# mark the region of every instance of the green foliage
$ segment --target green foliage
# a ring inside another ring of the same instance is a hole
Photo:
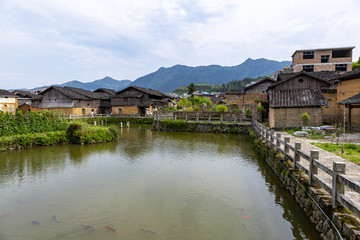
[[[329,152],[335,153],[335,154],[348,160],[356,164],[360,165],[360,145],[358,145],[350,143],[344,144],[344,152],[343,154],[341,153],[342,149],[342,144],[338,145],[339,144],[329,143],[312,143],[312,144]]]
[[[130,118],[120,117],[122,118],[116,117],[105,117],[101,118],[90,118],[82,120],[88,122],[86,123],[94,124],[95,120],[98,124],[102,121],[104,122],[102,123],[120,123],[120,122],[124,123],[129,122],[135,124],[152,124],[153,122],[153,118]]]
[[[81,143],[83,135],[82,130],[82,125],[79,123],[71,123],[66,131],[66,138],[68,139],[69,143],[77,144]]]
[[[170,106],[171,107],[165,107],[164,110],[167,111],[174,111],[178,110],[174,107]]]
[[[187,88],[188,89],[188,93],[189,95],[193,95],[196,90],[196,88],[194,84],[195,83],[191,83]]]
[[[252,114],[249,108],[246,108],[246,117],[248,117],[248,118],[252,116]]]
[[[308,114],[309,113],[304,112],[306,113],[302,114],[301,119],[304,126],[308,126],[310,122],[310,118]]]
[[[211,100],[210,100],[205,97],[194,96],[194,105],[202,105],[204,103],[208,106],[210,106],[212,104]]]
[[[120,134],[119,128],[118,130],[115,126],[108,127],[110,128],[99,126],[95,126],[81,122],[77,122],[70,124],[66,132],[66,139],[67,137],[69,143],[78,144],[84,143],[86,144],[104,142],[110,141],[118,139],[118,138]]]
[[[217,105],[216,110],[218,112],[228,112],[228,107],[224,105]]]
[[[177,104],[179,107],[190,106],[191,106],[191,100],[188,98],[183,98],[179,100]]]
[[[185,121],[186,120],[176,120],[170,119],[166,119],[163,121],[166,127],[166,128],[170,129],[174,131],[182,131],[186,132],[186,130],[188,127],[188,126]]]
[[[262,106],[257,106],[257,112],[263,112],[264,111],[264,107]]]
[[[352,68],[353,70],[359,67],[360,67],[360,56],[357,62],[353,62],[352,64]]]
[[[31,112],[23,115],[21,111],[17,111],[15,115],[14,115],[0,111],[0,136],[9,136],[25,134],[30,133],[38,133],[56,131],[62,131],[66,129],[69,123],[63,116],[55,112],[48,111],[44,111],[39,113]]]

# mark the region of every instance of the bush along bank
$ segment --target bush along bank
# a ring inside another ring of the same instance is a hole
[[[152,128],[153,131],[159,131],[182,132],[186,132],[209,133],[220,133],[243,134],[248,134],[248,130],[249,126],[248,124],[232,124],[225,123],[227,124],[215,123],[205,123],[185,122],[185,120],[181,120],[165,119],[166,120],[154,121]]]
[[[316,229],[320,234],[323,239],[353,239],[355,240],[360,239],[360,223],[356,217],[350,211],[343,207],[338,207],[337,209],[333,209],[331,203],[331,195],[320,187],[311,187],[308,183],[308,176],[300,171],[298,170],[293,170],[293,165],[291,161],[284,159],[283,155],[276,152],[269,144],[265,144],[259,139],[254,131],[250,128],[250,135],[253,140],[255,151],[263,157],[271,168],[278,176],[281,182],[287,189],[295,199],[298,204],[303,210],[309,218],[310,221],[314,224]]]
[[[21,149],[34,147],[41,146],[48,146],[62,144],[90,144],[113,141],[119,139],[120,134],[120,130],[114,126],[106,127],[96,126],[92,126],[88,124],[80,122],[76,122],[69,125],[66,131],[58,131],[43,133],[33,133],[23,134],[12,136],[0,137],[0,150],[3,151],[17,149]]]

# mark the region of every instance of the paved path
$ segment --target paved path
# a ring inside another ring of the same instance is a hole
[[[301,150],[309,154],[310,156],[310,150],[314,150],[319,151],[319,159],[318,161],[322,163],[331,169],[332,169],[334,161],[341,162],[346,162],[346,168],[345,175],[354,180],[360,183],[360,166],[353,163],[332,153],[328,152],[317,147],[309,143],[311,140],[298,138],[289,134],[285,132],[275,132],[281,134],[281,138],[283,141],[285,137],[290,137],[290,143],[293,147],[296,141],[301,143]],[[354,201],[360,204],[360,194],[354,192],[347,188],[345,190],[345,195],[349,197]],[[319,169],[318,176],[328,183],[330,187],[332,183],[332,177],[327,174]],[[309,169],[309,162],[301,158],[300,159],[300,163],[308,169]],[[289,154],[294,154],[290,149]],[[282,147],[283,150],[283,144]]]

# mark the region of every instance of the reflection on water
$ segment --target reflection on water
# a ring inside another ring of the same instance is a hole
[[[318,235],[303,213],[262,160],[255,155],[247,137],[238,135],[151,132],[149,127],[135,126],[122,129],[121,139],[117,142],[93,145],[67,145],[0,153],[0,239],[197,239],[320,239]]]

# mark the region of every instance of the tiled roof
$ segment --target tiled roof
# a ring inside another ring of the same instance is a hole
[[[341,75],[340,79],[341,81],[344,80],[348,80],[358,78],[360,78],[360,67],[356,68],[355,70],[347,72]]]
[[[108,94],[111,95],[115,95],[116,93],[116,91],[112,89],[102,88],[100,88],[96,90],[93,92],[98,92],[99,93],[103,92]]]
[[[360,93],[357,94],[342,101],[337,104],[343,104],[341,105],[345,104],[347,105],[348,104],[360,104]]]
[[[67,87],[52,86],[40,93],[40,94],[44,95],[43,94],[51,89],[54,89],[60,92],[71,99],[78,100],[91,100],[108,99],[110,98],[108,94],[104,93],[102,93],[94,92],[82,89],[81,88]]]
[[[116,93],[118,95],[123,92],[129,89],[129,88],[133,88],[145,93],[149,94],[150,95],[161,97],[169,98],[173,99],[171,98],[174,98],[160,91],[148,88],[144,88],[136,86],[130,86]]]
[[[269,91],[269,106],[273,108],[285,108],[308,107],[318,107],[327,105],[326,100],[319,89],[298,89],[294,90],[287,90]]]
[[[281,81],[285,81],[302,74],[308,75],[308,76],[322,80],[330,82],[333,82],[337,80],[342,76],[340,72],[334,71],[324,71],[322,72],[283,72],[279,73],[277,80],[277,82]]]
[[[37,99],[43,98],[42,97],[41,95],[37,95],[28,91],[22,91],[18,90],[16,91],[15,91],[17,96],[21,97],[22,98]]]
[[[2,89],[0,89],[0,96],[5,96],[14,97],[18,97],[16,95],[6,90]]]
[[[266,81],[270,81],[274,83],[277,81],[273,78],[271,77],[267,77],[259,81],[248,85],[244,88],[245,90],[255,86],[262,83]]]

